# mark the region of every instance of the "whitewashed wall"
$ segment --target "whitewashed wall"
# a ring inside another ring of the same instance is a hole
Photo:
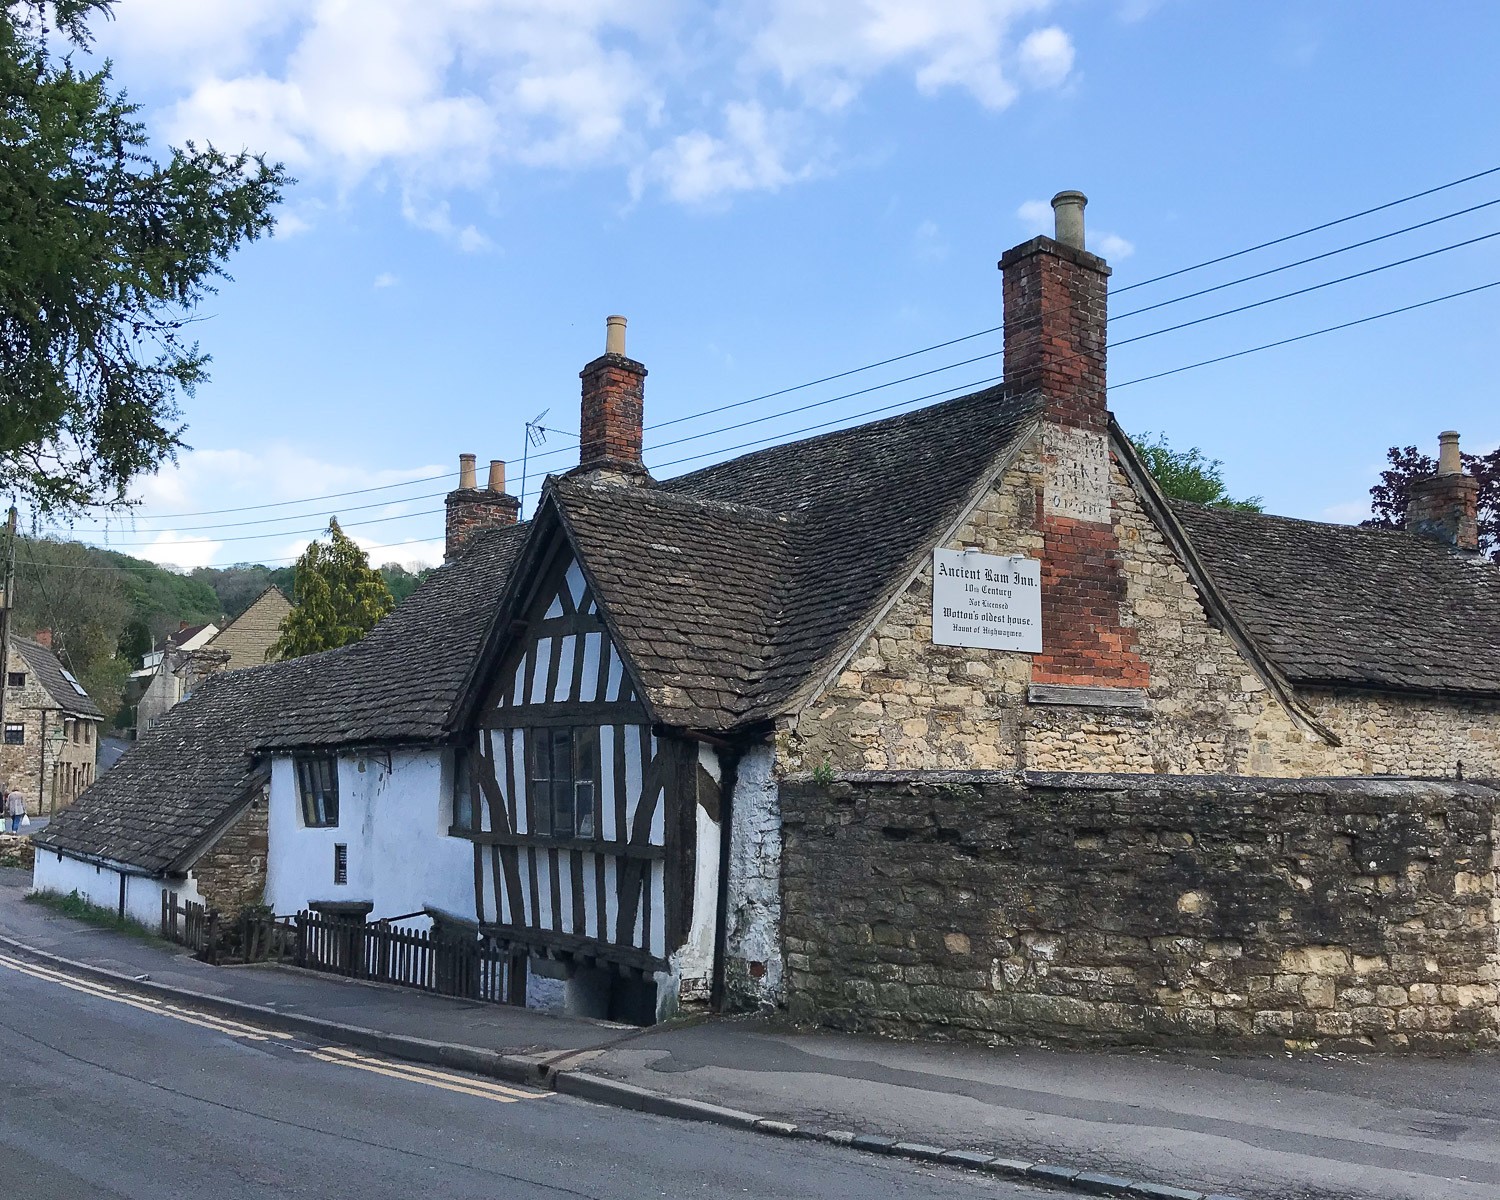
[[[782,837],[778,786],[774,774],[774,750],[769,742],[749,749],[741,758],[732,799],[726,941],[726,976],[732,999],[739,1003],[778,1005],[783,1001],[783,961],[780,884]]]
[[[33,875],[33,889],[65,896],[75,891],[84,899],[111,912],[119,911],[121,873],[110,868],[38,848]],[[192,877],[174,883],[137,875],[125,874],[126,888],[125,914],[127,918],[154,931],[160,928],[163,891],[176,892],[179,903],[189,901],[201,903],[202,898]]]
[[[451,756],[436,749],[339,758],[339,824],[332,828],[305,828],[291,757],[275,758],[271,777],[266,901],[278,915],[292,914],[314,901],[372,901],[371,918],[397,916],[431,906],[468,920],[475,917],[473,850],[469,840],[448,835],[452,817],[450,772]],[[348,883],[334,885],[334,845],[348,846]]]

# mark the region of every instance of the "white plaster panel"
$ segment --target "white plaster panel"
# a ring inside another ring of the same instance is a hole
[[[561,639],[561,647],[559,657],[559,667],[551,698],[554,703],[570,699],[569,692],[572,682],[573,662],[576,649],[577,635],[571,635]]]
[[[586,703],[595,701],[598,695],[598,678],[599,658],[603,636],[601,632],[595,631],[583,634],[583,651],[584,659],[579,700]]]
[[[537,640],[531,654],[535,660],[529,703],[537,705],[546,701],[546,685],[551,653],[551,637],[544,637]]]
[[[749,749],[740,760],[731,809],[726,954],[742,964],[763,963],[764,974],[756,980],[746,968],[732,972],[734,987],[742,992],[739,999],[777,1005],[783,1000],[780,878],[782,842],[778,787],[774,775],[774,749],[768,742]]]

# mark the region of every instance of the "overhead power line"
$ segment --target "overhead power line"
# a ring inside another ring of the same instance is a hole
[[[1466,183],[1500,173],[1500,166],[1481,171],[1354,213],[1236,251],[1170,271],[1114,290],[1117,295],[1238,258],[1395,207],[1448,190]]]
[[[1113,290],[1118,294],[1258,251],[1345,223],[1500,172],[1497,166],[1305,229]],[[746,399],[685,414],[645,427],[657,429],[741,408],[1000,332],[1003,327],[995,326],[860,366]],[[1498,198],[1296,261],[1116,315],[1111,320],[1123,319],[1298,267],[1499,204]],[[1469,240],[1187,322],[1112,343],[1121,346],[1263,306],[1499,236],[1500,232]],[[453,477],[451,472],[394,483],[278,502],[191,512],[142,515],[139,520],[157,522],[188,516],[205,516],[267,510],[398,489]],[[817,407],[936,374],[1003,353],[998,351],[816,402],[805,407]],[[265,525],[313,517],[315,513],[298,513],[222,524],[211,523],[160,531],[170,533],[199,529],[214,530]],[[445,493],[428,493],[344,508],[345,513],[434,498]],[[277,536],[296,536],[311,530],[285,530],[256,536],[194,539],[200,543],[210,541],[264,540]],[[674,445],[726,431],[722,427],[660,444]],[[569,446],[558,446],[535,457],[549,457],[566,452]],[[749,425],[791,414],[787,411],[744,422]],[[426,511],[381,518],[386,521],[431,514]],[[151,545],[157,543],[119,543],[123,545]]]
[[[1139,377],[1108,387],[1111,391],[1260,352],[1357,326],[1500,287],[1500,279],[1487,283],[1316,330],[1144,376]]]
[[[1108,390],[1114,391],[1340,331],[1498,288],[1500,283],[1499,279],[1489,282],[1314,330],[1111,385]],[[998,376],[845,416],[789,433],[774,435],[733,446],[719,448],[657,465],[658,470],[715,455],[773,442],[783,437],[792,437],[839,425],[845,421],[875,416],[970,388],[977,388],[1001,381]],[[157,569],[150,566],[51,564],[50,569],[121,571]],[[384,545],[382,550],[429,543],[434,538],[420,538]],[[295,562],[298,555],[264,560],[254,565],[268,565],[274,562]],[[528,494],[539,494],[543,485],[538,485],[534,492],[528,488]],[[408,514],[414,516],[431,514]]]
[[[1162,301],[1110,316],[1109,321],[1121,320],[1210,294],[1371,245],[1452,219],[1495,206],[1500,204],[1500,197],[1482,203],[1393,231],[1346,245],[1315,255]]]

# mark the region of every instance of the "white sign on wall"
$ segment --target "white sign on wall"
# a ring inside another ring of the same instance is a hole
[[[1040,561],[1032,559],[984,554],[976,551],[934,550],[932,635],[935,644],[1004,650],[1034,654],[1042,651]]]

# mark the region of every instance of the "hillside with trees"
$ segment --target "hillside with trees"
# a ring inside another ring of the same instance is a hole
[[[225,623],[239,615],[268,586],[276,586],[291,599],[295,594],[295,568],[248,563],[219,568],[201,568],[185,574],[115,551],[51,537],[22,537],[17,546],[16,631],[26,635],[43,628],[54,630],[54,646],[109,718],[128,725],[129,712],[121,713],[122,695],[127,676],[162,638],[186,624]],[[409,595],[428,573],[391,563],[377,569],[396,604]]]

